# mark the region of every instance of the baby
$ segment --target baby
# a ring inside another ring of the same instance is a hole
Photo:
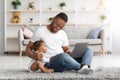
[[[43,58],[39,59],[41,60],[32,60],[31,64],[32,63],[30,66],[30,70],[32,71],[36,71],[40,69],[42,72],[46,73],[50,73],[54,72],[54,69],[48,69],[48,68],[44,66],[42,62]],[[37,41],[33,43],[33,47],[34,53],[39,55],[42,54],[42,56],[44,52],[45,53],[47,48],[46,47],[45,43],[42,41]]]

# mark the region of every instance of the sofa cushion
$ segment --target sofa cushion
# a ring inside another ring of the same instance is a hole
[[[89,39],[97,39],[101,30],[102,30],[102,27],[98,27],[94,29],[90,31],[90,32],[87,37]]]
[[[96,26],[90,26],[92,27],[88,26],[66,26],[62,29],[67,33],[68,39],[86,39],[88,35],[92,30],[96,28]],[[103,26],[101,25],[100,25],[101,27]]]
[[[23,45],[27,45],[30,40],[31,39],[24,39],[22,42]]]
[[[86,42],[91,45],[96,44],[101,44],[101,39],[70,39],[69,41],[69,45],[75,45],[77,43],[86,43]]]
[[[101,39],[72,39],[70,40],[69,41],[70,46],[71,45],[75,45],[77,43],[86,43],[87,42],[89,44],[101,44]],[[24,39],[23,42],[24,45],[27,45],[30,39]]]
[[[27,28],[33,32],[33,33],[41,26],[37,27],[39,26],[31,26],[27,25],[26,28]]]
[[[67,33],[68,38],[71,39],[86,39],[88,34],[89,34],[90,30],[91,32],[92,27],[78,26],[66,26],[62,29]]]

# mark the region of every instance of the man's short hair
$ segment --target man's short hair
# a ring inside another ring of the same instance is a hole
[[[54,17],[59,17],[60,18],[66,22],[68,21],[68,16],[64,13],[60,13],[58,14]]]

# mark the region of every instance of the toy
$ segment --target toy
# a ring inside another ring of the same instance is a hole
[[[20,13],[21,12],[16,11],[14,12],[13,13],[13,17],[11,21],[13,22],[11,23],[20,23],[21,22]]]
[[[35,2],[30,2],[29,4],[29,8],[27,9],[31,10],[35,10],[36,9],[35,4]]]
[[[30,21],[28,22],[32,23],[33,22],[33,18],[30,18]]]

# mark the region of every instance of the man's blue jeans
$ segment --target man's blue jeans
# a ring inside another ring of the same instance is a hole
[[[61,53],[53,57],[53,58],[50,62],[45,64],[46,67],[54,69],[55,72],[63,72],[65,70],[79,70],[82,66],[84,64],[88,64],[89,66],[90,67],[92,59],[93,53],[93,51],[89,48],[88,47],[85,53],[82,57],[78,58],[72,58],[69,54],[65,53]]]

